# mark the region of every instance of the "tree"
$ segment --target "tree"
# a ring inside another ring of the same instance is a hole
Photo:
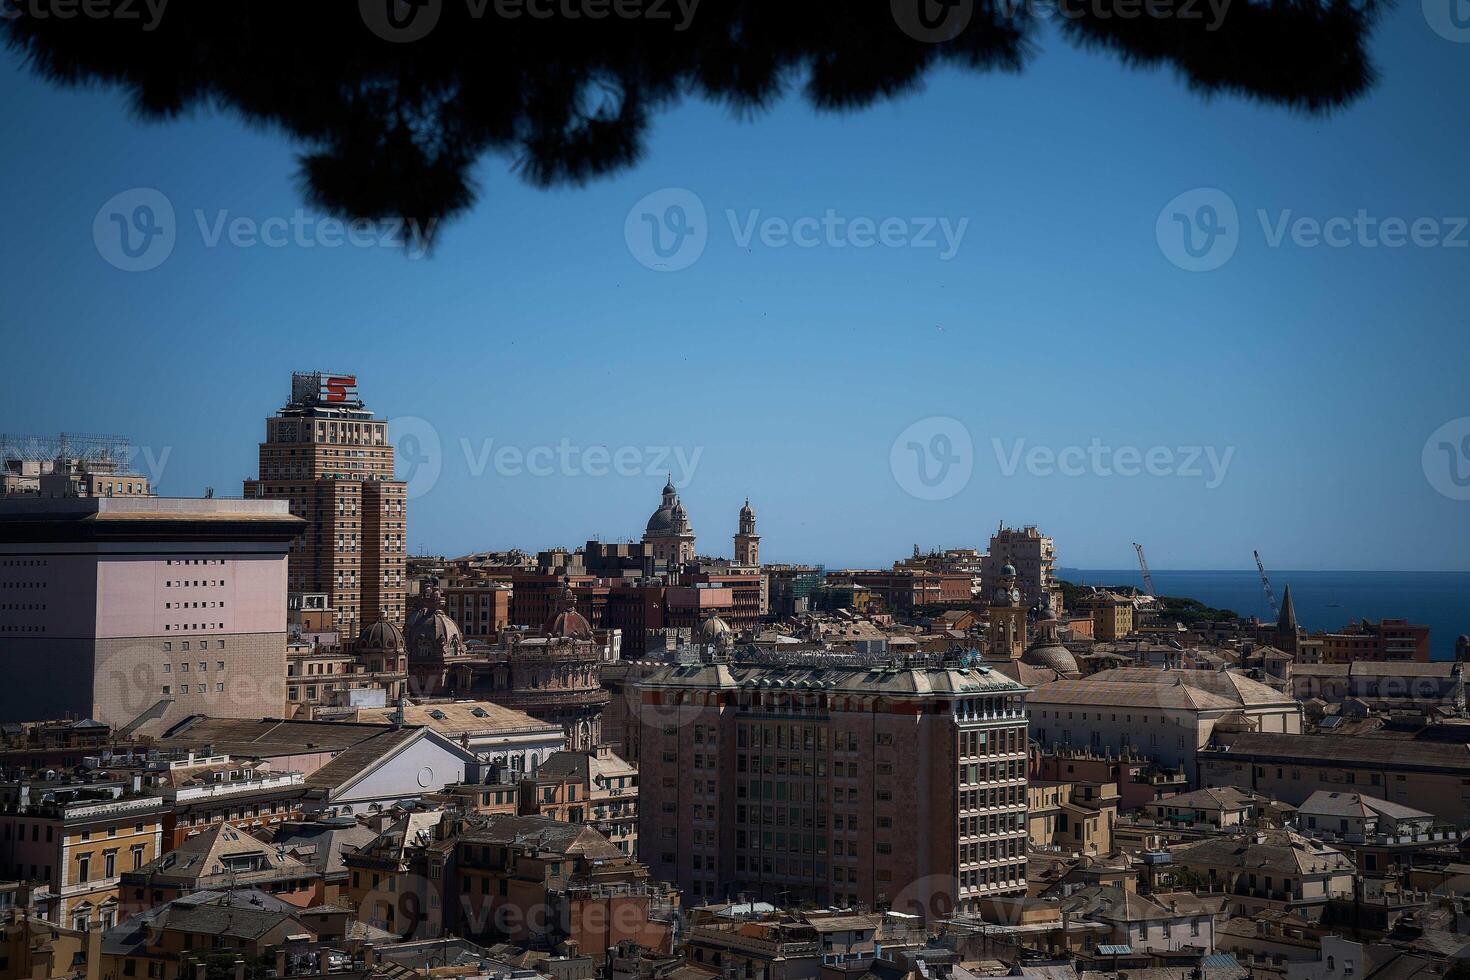
[[[1074,43],[1113,52],[1129,65],[1169,67],[1201,95],[1231,94],[1320,114],[1362,95],[1375,78],[1366,47],[1377,0],[807,0],[363,0],[252,0],[242,3],[91,0],[59,18],[55,0],[0,0],[7,44],[45,78],[63,85],[121,85],[142,117],[167,120],[198,106],[230,108],[248,122],[280,131],[300,147],[300,183],[311,204],[348,218],[406,218],[428,239],[439,220],[465,211],[478,197],[469,169],[484,153],[505,153],[535,186],[576,184],[637,162],[652,115],[690,96],[711,99],[745,115],[768,106],[797,85],[818,111],[854,110],[915,89],[936,65],[957,65],[976,72],[1023,70],[1044,19]]]

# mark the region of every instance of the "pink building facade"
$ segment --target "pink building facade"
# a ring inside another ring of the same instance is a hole
[[[279,716],[285,708],[287,549],[304,522],[290,515],[284,501],[241,501],[152,498],[73,498],[0,500],[0,649],[9,683],[0,689],[0,719],[12,721],[89,716],[119,729],[155,733],[195,713],[227,718]]]

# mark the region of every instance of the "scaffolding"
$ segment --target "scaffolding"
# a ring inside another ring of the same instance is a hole
[[[129,461],[134,453],[130,439],[124,436],[88,433],[62,432],[54,436],[40,435],[0,434],[0,461],[41,462],[52,462],[59,459],[75,460],[85,465],[108,464],[119,464]]]

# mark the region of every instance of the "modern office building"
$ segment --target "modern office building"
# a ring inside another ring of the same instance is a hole
[[[293,374],[290,400],[266,422],[266,440],[259,445],[259,478],[244,481],[245,497],[286,500],[291,513],[307,521],[305,531],[291,548],[288,582],[289,591],[328,594],[339,635],[350,638],[381,618],[402,626],[405,618],[406,485],[394,478],[394,449],[389,440],[388,421],[375,418],[360,399],[354,376],[299,372]]]
[[[0,693],[0,718],[10,721],[67,716],[94,718],[122,731],[152,731],[194,714],[256,718],[281,714],[285,701],[287,594],[287,550],[304,525],[281,501],[124,497],[24,498],[0,499],[0,647],[6,658],[7,683]]]

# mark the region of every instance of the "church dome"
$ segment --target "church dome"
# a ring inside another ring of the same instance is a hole
[[[557,611],[547,622],[543,628],[543,635],[552,638],[564,638],[589,640],[593,638],[592,628],[586,618],[574,609]]]
[[[1001,576],[1013,578],[1017,576],[1017,571],[1014,565],[1008,562],[1003,567],[1001,571]]]
[[[733,632],[726,622],[717,616],[711,616],[700,625],[698,632],[699,639],[703,642],[714,642],[724,635],[729,635]]]
[[[1053,641],[1034,645],[1022,655],[1021,662],[1034,667],[1053,669],[1065,678],[1070,679],[1080,677],[1080,668],[1073,654],[1064,646]]]
[[[739,516],[744,519],[755,520],[755,514],[747,498],[739,513]]]
[[[402,653],[405,649],[404,633],[392,622],[385,620],[379,620],[362,629],[356,641],[355,652],[362,653]]]
[[[558,596],[555,610],[543,627],[543,635],[549,638],[590,640],[594,637],[589,621],[575,609],[575,595],[569,582],[564,580],[561,591]]]
[[[409,619],[405,633],[405,644],[411,660],[418,661],[441,661],[464,654],[466,650],[460,629],[451,617],[438,607],[421,606]]]
[[[660,506],[650,518],[646,526],[646,532],[650,534],[666,534],[672,531],[674,524],[674,507]]]

